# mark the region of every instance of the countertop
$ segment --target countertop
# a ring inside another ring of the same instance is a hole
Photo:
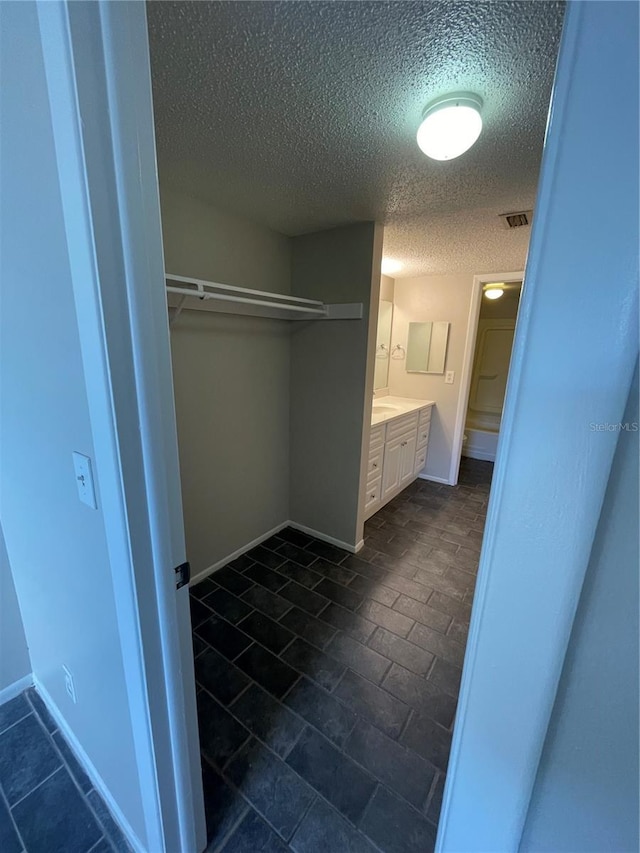
[[[375,425],[389,421],[399,417],[426,407],[435,405],[434,401],[392,396],[374,397],[373,404],[371,425]]]

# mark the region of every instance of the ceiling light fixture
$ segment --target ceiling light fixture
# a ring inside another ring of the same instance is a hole
[[[417,132],[417,143],[421,150],[432,159],[441,160],[450,160],[459,156],[469,149],[477,140],[482,130],[482,119],[480,113],[483,103],[481,98],[477,95],[465,92],[443,96],[429,103],[423,112],[423,120]]]
[[[399,261],[395,260],[391,258],[384,258],[382,261],[381,270],[384,275],[392,275],[398,272],[403,268],[403,264]]]
[[[505,284],[503,283],[493,283],[485,285],[484,290],[484,296],[488,299],[495,300],[503,296]]]

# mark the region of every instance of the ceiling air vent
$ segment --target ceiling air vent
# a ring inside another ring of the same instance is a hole
[[[531,225],[533,213],[532,209],[524,211],[501,214],[499,216],[503,224],[506,229],[512,229]]]

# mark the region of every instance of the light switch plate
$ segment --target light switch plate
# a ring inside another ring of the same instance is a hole
[[[454,384],[455,375],[455,371],[447,371],[445,375],[445,384]]]
[[[89,457],[74,451],[72,454],[78,492],[79,497],[81,501],[93,509],[97,509],[97,507],[91,461]]]

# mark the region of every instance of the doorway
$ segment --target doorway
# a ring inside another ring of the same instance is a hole
[[[483,286],[477,329],[467,409],[465,417],[462,453],[464,458],[494,462],[496,454],[514,337],[522,282],[510,282],[488,283]]]
[[[618,290],[616,290],[614,294],[613,289],[607,293],[607,302],[602,301],[599,321],[597,325],[593,324],[589,328],[593,327],[599,330],[599,334],[602,335],[604,340],[609,341],[617,341],[615,331],[621,328],[628,328],[623,324],[618,322],[619,317],[617,310],[615,310],[618,303],[614,296],[620,296],[619,302],[624,303],[627,294],[622,292],[623,290],[623,285],[620,285]],[[590,472],[593,468],[593,473],[601,475],[606,472],[607,452],[601,452],[598,454],[587,454],[590,467]],[[540,284],[542,292],[544,290],[543,286],[546,281],[545,277],[536,266],[536,262],[539,262],[540,255],[545,253],[541,253],[540,249],[545,247],[539,242],[536,246],[536,253],[532,253],[533,262],[533,276],[532,283],[536,285],[537,281],[536,276],[539,275],[541,280]],[[482,782],[484,783],[482,793],[497,791],[499,786],[486,784],[486,774],[491,772],[494,777],[492,781],[499,781],[499,774],[495,769],[483,763],[481,768],[483,776]],[[502,708],[510,708],[509,703],[505,702],[504,706],[500,702],[494,716],[495,723],[499,730],[499,734],[500,738],[503,738],[507,732],[507,728],[504,724],[504,711],[501,711]],[[256,824],[256,818],[247,817],[247,813],[235,812],[236,818],[233,825],[237,827],[240,825],[240,821],[244,822],[246,818],[247,822],[246,827],[247,831],[259,831],[254,828],[263,826],[260,823]],[[625,339],[615,351],[616,361],[616,366],[619,365],[624,368],[626,364],[626,358],[629,340]],[[560,407],[560,411],[555,414],[562,415],[564,419],[563,424],[575,426],[575,411],[568,406],[564,408]],[[222,800],[214,798],[212,802],[215,804],[215,810],[219,810],[220,801],[228,805],[228,811],[233,814],[234,803],[234,798],[232,795],[231,799],[224,799],[228,796],[223,788]],[[607,375],[599,366],[597,362],[593,364],[594,375],[605,387],[606,383],[605,379]],[[563,609],[567,611],[573,612],[574,608],[571,607],[571,595],[564,590],[565,594],[563,600]],[[463,824],[468,824],[468,822],[461,820],[454,821],[450,820],[450,827],[451,831],[458,829],[459,832]],[[482,808],[483,816],[484,817],[496,815],[495,820],[498,820],[498,809]],[[610,402],[617,403],[621,397],[621,394],[618,387],[614,389],[615,395],[612,391]],[[584,272],[587,275],[587,280],[597,281],[597,277],[594,272],[585,267]],[[500,814],[500,820],[501,826],[508,822],[510,827],[515,825],[515,832],[519,829],[517,822],[505,821],[504,815]],[[534,731],[537,736],[543,730],[542,726],[533,726],[529,725],[526,731]],[[477,730],[478,726],[478,721],[482,720],[482,713],[475,713],[472,718]],[[601,127],[596,128],[596,133],[605,134],[608,124],[607,122],[603,122]],[[559,500],[566,496],[565,494],[561,489],[558,495],[554,495],[554,506],[557,505]],[[512,747],[514,756],[517,758],[522,751],[517,749],[517,743],[513,743],[509,745]],[[500,610],[494,607],[494,611],[493,615],[497,618],[495,624],[500,625]],[[515,714],[511,720],[515,722],[514,728],[518,728],[520,724],[520,715]],[[510,803],[508,796],[505,798],[507,802],[509,816],[515,809],[513,803]],[[589,354],[589,350],[581,349],[580,354],[580,358],[583,358],[588,361]],[[545,658],[545,660],[550,657],[551,649],[547,647],[542,649],[542,654]],[[562,242],[561,238],[566,237],[568,232],[561,230],[556,239],[558,242]],[[508,780],[510,784],[510,788],[515,791],[516,788],[519,791],[522,787],[521,785],[511,784],[512,780]],[[553,477],[553,470],[550,474],[545,468],[545,475],[547,473],[546,482],[550,482]],[[450,798],[453,802],[453,809],[458,803],[460,798],[458,795],[458,801],[453,794]],[[550,458],[547,462],[547,469],[552,467],[551,463],[556,463],[556,458]],[[502,847],[497,847],[494,845],[489,844],[485,845],[484,849],[502,849]],[[624,281],[624,275],[613,277],[613,282]],[[527,683],[530,689],[538,685],[534,684],[535,679],[530,679]],[[463,750],[462,755],[463,759],[467,753],[468,754],[473,753],[474,757],[476,754],[473,749],[467,749],[466,754]],[[592,509],[598,502],[595,495],[590,503]],[[466,791],[473,791],[474,793],[478,790],[472,786],[466,786]],[[313,543],[307,543],[307,546],[302,548],[303,551],[308,551]],[[590,151],[602,150],[605,146],[595,148],[592,145]],[[574,366],[574,374],[578,376],[578,371],[575,369],[578,361],[576,357]],[[562,92],[559,98],[560,106],[566,106],[562,99]],[[493,661],[497,659],[504,663],[503,659],[498,655],[494,656]],[[603,416],[607,414],[606,409],[602,408],[601,407],[600,412]],[[555,114],[556,116],[564,113],[559,107]],[[504,849],[511,849],[511,847],[515,847],[515,843],[510,845],[505,845]],[[572,294],[572,298],[576,298],[576,289],[574,286]],[[285,547],[285,543],[277,546],[276,551]],[[525,616],[527,615],[531,616],[532,610],[530,606],[529,607],[528,614],[521,614]],[[518,661],[519,665],[524,659],[526,663],[526,655],[525,655]],[[570,457],[570,446],[566,446],[565,449]],[[463,775],[458,765],[458,774],[461,779]],[[577,138],[583,138],[584,134],[580,133],[576,134]],[[501,650],[507,647],[504,641],[500,647]],[[325,826],[324,821],[319,821],[319,827]],[[619,407],[612,406],[616,409],[615,414],[619,414]],[[507,505],[513,506],[518,502],[512,501]],[[465,698],[468,699],[470,691],[467,689]],[[518,696],[519,692],[511,689],[512,693]],[[615,164],[609,168],[615,173]],[[131,186],[137,186],[136,182],[132,180]],[[628,298],[627,303],[632,304],[633,300]],[[596,477],[594,481],[599,481],[603,477]],[[568,275],[567,280],[571,283],[571,275]],[[544,196],[548,205],[549,201],[548,196]],[[469,773],[469,768],[466,768],[467,775],[473,775]],[[552,583],[554,579],[553,577],[547,579]],[[458,785],[458,791],[465,786]],[[233,796],[235,789],[231,788],[231,793]],[[240,804],[241,808],[243,808],[244,799]],[[501,520],[496,516],[494,522]],[[622,379],[626,380],[627,377],[625,373]],[[135,75],[132,75],[131,79],[137,79]],[[582,285],[584,280],[581,277],[580,284]],[[584,414],[586,419],[587,412],[580,411]],[[504,564],[509,561],[504,560],[500,561]],[[557,571],[554,576],[557,578],[559,574]],[[509,680],[504,678],[501,681],[506,682]],[[474,654],[477,649],[477,643],[474,649]],[[611,43],[615,43],[615,39],[611,39]],[[122,127],[118,127],[118,131],[122,131]],[[571,431],[567,429],[566,431],[567,435]],[[471,668],[475,673],[475,667],[473,666]],[[480,821],[476,820],[474,827]],[[600,14],[596,9],[595,15]],[[481,806],[476,806],[476,812],[480,807]],[[212,594],[216,592],[216,590],[211,590]],[[499,639],[508,639],[504,637],[499,637]],[[615,56],[612,56],[612,61],[615,60]],[[614,61],[614,68],[617,70],[617,68]],[[551,136],[552,143],[555,137]],[[541,232],[540,241],[542,241],[542,232]],[[340,564],[336,562],[337,567],[339,568]],[[565,312],[567,312],[567,306],[565,305]],[[591,346],[593,342],[589,341],[589,345]],[[286,544],[286,536],[279,538],[284,538]],[[588,279],[588,275],[591,275],[591,279]],[[518,451],[517,445],[514,451]],[[529,449],[525,448],[525,454]],[[562,588],[558,592],[563,593]],[[524,668],[520,665],[520,671]],[[502,724],[498,728],[498,722]],[[247,772],[246,776],[250,776],[249,772]],[[239,801],[235,800],[236,806]],[[611,383],[609,383],[608,388],[611,387]],[[536,399],[535,403],[537,406],[538,402]],[[513,620],[513,616],[511,616],[511,623]],[[617,35],[622,35],[619,33],[614,33]],[[621,370],[621,375],[625,371]],[[523,466],[525,471],[527,466]],[[331,564],[331,559],[327,561]],[[577,566],[572,567],[577,570]],[[503,670],[508,667],[503,666]],[[623,314],[622,310],[618,313]],[[572,549],[571,554],[575,553]],[[548,594],[549,590],[544,591]],[[511,683],[508,687],[512,688]],[[559,353],[562,351],[559,347]],[[475,660],[470,663],[474,664]],[[604,82],[608,82],[605,78]],[[596,205],[593,209],[597,209]],[[494,527],[498,526],[494,523]],[[290,549],[286,549],[292,553]],[[525,630],[522,634],[526,634]],[[552,651],[556,651],[555,647]],[[470,677],[466,680],[470,681]],[[456,758],[460,758],[459,754]],[[529,600],[526,601],[529,605]],[[532,771],[535,772],[535,767]],[[320,806],[323,804],[320,801]],[[585,266],[587,261],[585,259]],[[573,272],[575,276],[575,270]],[[624,384],[622,381],[620,384]],[[518,460],[516,457],[516,463]],[[221,588],[225,588],[220,585]],[[475,840],[477,841],[477,835]],[[629,218],[632,219],[631,215]],[[508,485],[511,486],[510,482]],[[531,773],[528,774],[530,777]],[[458,739],[460,740],[462,736]]]

